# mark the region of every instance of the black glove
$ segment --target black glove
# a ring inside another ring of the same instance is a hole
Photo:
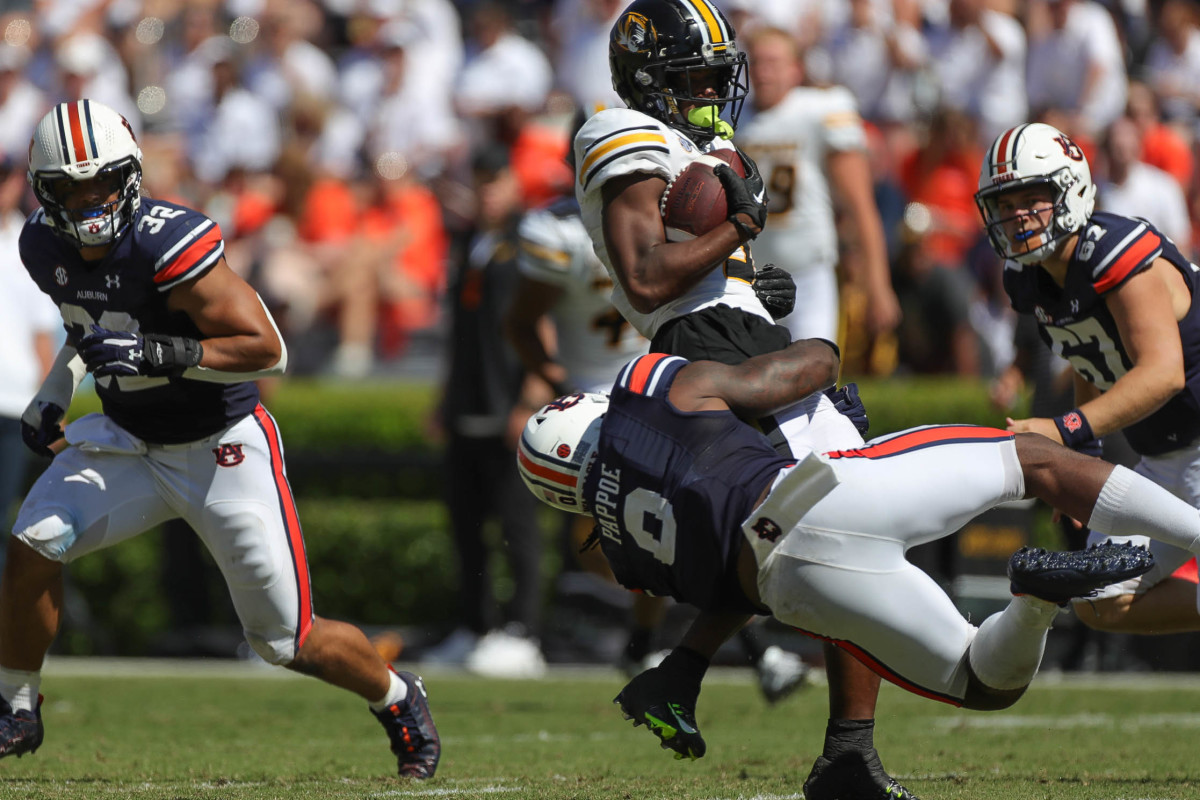
[[[613,701],[619,705],[625,718],[633,720],[635,727],[644,724],[660,739],[662,748],[674,750],[676,760],[685,758],[698,759],[705,755],[706,745],[695,721],[695,709],[703,676],[708,666],[708,660],[695,651],[685,647],[676,647],[658,666],[643,672],[630,681]]]
[[[144,334],[109,330],[93,323],[92,333],[80,340],[78,350],[88,369],[95,377],[114,376],[145,376],[158,377],[180,375],[186,368],[198,365],[203,353],[201,344],[194,339],[156,334]]]
[[[796,287],[794,279],[790,273],[769,263],[762,269],[755,273],[753,287],[758,298],[774,320],[778,320],[790,314],[794,309],[796,298]]]
[[[738,151],[746,170],[746,178],[740,177],[730,166],[723,164],[716,166],[713,171],[721,182],[725,192],[728,214],[726,218],[736,226],[743,241],[755,238],[765,225],[767,214],[767,204],[763,179],[755,163],[750,157]],[[738,218],[738,214],[746,214],[753,222],[757,229],[750,227]]]
[[[54,453],[49,446],[64,436],[59,424],[65,414],[64,409],[55,403],[47,402],[34,402],[28,406],[21,418],[21,432],[23,441],[30,450],[41,456],[53,458]]]
[[[839,388],[831,387],[825,391],[826,396],[830,398],[836,409],[850,420],[861,435],[865,435],[869,429],[869,421],[865,407],[859,395],[856,383],[850,382]]]

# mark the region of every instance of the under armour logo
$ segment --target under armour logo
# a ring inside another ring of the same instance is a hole
[[[217,465],[223,467],[231,467],[236,466],[244,461],[243,445],[240,443],[224,443],[212,450],[216,458]]]
[[[116,274],[106,274],[105,277],[106,288],[111,289],[120,289],[120,276]]]
[[[764,539],[774,543],[782,534],[782,530],[778,524],[769,518],[763,517],[759,517],[751,527],[760,539]]]
[[[1072,314],[1077,314],[1079,311],[1079,299],[1072,299],[1070,302],[1070,306]]]

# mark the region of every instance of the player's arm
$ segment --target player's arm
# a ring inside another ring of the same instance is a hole
[[[695,361],[679,371],[670,389],[670,402],[682,411],[714,410],[728,408],[740,417],[747,419],[761,418],[783,407],[835,384],[841,361],[833,343],[820,339],[808,339],[794,342],[783,350],[751,358],[737,365],[728,365],[707,361]]]
[[[184,372],[185,377],[216,382],[255,379],[284,373],[288,352],[272,318],[255,290],[233,271],[222,257],[213,268],[197,279],[179,285],[170,292],[167,305],[173,310],[186,313],[203,335],[200,342],[203,352],[198,364]]]
[[[1192,299],[1182,278],[1173,265],[1160,257],[1147,272],[1132,277],[1105,298],[1133,367],[1109,389],[1080,407],[1087,417],[1096,436],[1102,436],[1121,429],[1151,415],[1185,387],[1185,368],[1178,322],[1186,313]]]
[[[1160,408],[1185,386],[1184,362],[1178,324],[1191,302],[1190,294],[1174,267],[1164,259],[1157,259],[1149,270],[1134,276],[1105,296],[1105,301],[1116,322],[1123,345],[1134,366],[1116,381],[1110,389],[1100,393],[1089,387],[1081,392],[1077,378],[1077,399],[1089,398],[1077,407],[1094,437],[1102,437],[1145,418]],[[1010,421],[1009,430],[1041,433],[1056,441],[1063,441],[1063,430],[1055,420],[1039,418]]]
[[[75,347],[68,343],[61,348],[50,367],[39,389],[22,414],[21,421],[22,438],[27,447],[39,455],[50,457],[55,453],[54,444],[63,437],[61,423],[79,385],[86,373],[86,366]]]
[[[564,294],[564,288],[522,275],[514,293],[514,298],[506,314],[504,321],[505,333],[528,373],[539,378],[549,385],[556,395],[569,394],[567,369],[551,355],[549,344],[552,331],[548,318],[549,313]]]
[[[608,254],[619,281],[631,305],[641,313],[648,313],[681,296],[727,258],[736,249],[762,230],[745,213],[737,216],[745,219],[741,228],[727,220],[705,234],[686,241],[668,242],[658,203],[667,185],[663,178],[647,173],[634,173],[609,179],[602,188],[603,206],[603,231]]]
[[[79,340],[78,349],[87,369],[96,377],[180,377],[219,383],[241,382],[282,374],[286,366],[286,349],[278,330],[257,293],[230,269],[221,257],[214,266],[199,277],[181,283],[170,290],[166,303],[172,311],[186,313],[203,336],[199,339],[151,331],[127,331],[111,330],[92,324],[90,332]]]
[[[841,202],[850,226],[850,240],[856,242],[861,256],[862,280],[868,303],[868,323],[871,332],[876,334],[895,329],[900,320],[900,305],[892,285],[884,231],[875,200],[869,162],[865,153],[858,150],[831,151],[826,161],[831,184]]]

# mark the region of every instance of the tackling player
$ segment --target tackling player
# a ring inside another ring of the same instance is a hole
[[[791,335],[772,318],[786,316],[795,300],[794,283],[773,289],[755,273],[748,243],[761,232],[767,216],[762,179],[751,159],[744,158],[748,176],[743,179],[725,164],[715,168],[728,200],[728,221],[695,238],[665,228],[658,206],[668,181],[701,153],[733,148],[732,138],[746,93],[746,59],[725,16],[707,0],[635,0],[617,19],[610,36],[610,67],[614,88],[628,107],[602,110],[588,120],[575,138],[576,192],[593,246],[615,281],[612,303],[651,343],[650,351],[731,363],[786,347]],[[809,800],[831,800],[850,790],[867,799],[906,798],[912,795],[887,775],[872,744],[878,677],[834,646],[825,648],[830,685],[830,719],[823,752],[804,787]],[[761,422],[780,451],[823,444],[829,449],[862,445],[861,434],[824,393],[818,391]],[[622,693],[623,707],[639,716],[644,708],[668,699],[692,715],[700,682],[673,669],[678,660],[669,655],[663,665],[636,678]],[[710,658],[730,635],[744,626],[749,614],[702,614],[683,637],[689,651]],[[646,676],[669,675],[670,697],[642,695]],[[681,753],[695,758],[702,752],[675,739],[667,742]]]
[[[1141,458],[1135,470],[1194,506],[1200,506],[1200,272],[1160,230],[1146,220],[1093,211],[1096,191],[1083,150],[1064,133],[1047,124],[1035,123],[1013,127],[995,139],[982,165],[976,199],[994,249],[1006,262],[1002,281],[1016,311],[1035,316],[1040,334],[1055,353],[1068,359],[1074,368],[1076,407],[1060,417],[1009,420],[1009,430],[1036,432],[1075,448],[1120,430]],[[1157,566],[1137,579],[1105,589],[1099,599],[1075,606],[1082,622],[1103,631],[1165,633],[1200,630],[1196,584],[1169,576],[1194,555],[1184,548],[1151,541]]]
[[[552,401],[527,423],[517,457],[528,488],[548,505],[590,515],[597,522],[595,537],[622,584],[693,604],[712,613],[766,613],[813,636],[837,642],[893,682],[914,693],[970,709],[1008,708],[1022,695],[1039,667],[1048,629],[1067,601],[1147,571],[1154,561],[1147,549],[1124,543],[1062,553],[1022,547],[1009,562],[1013,601],[975,628],[934,580],[904,559],[907,548],[948,535],[990,507],[1032,495],[1087,521],[1094,530],[1117,537],[1139,532],[1195,553],[1200,552],[1200,514],[1170,493],[1127,469],[1070,451],[1040,436],[967,425],[927,426],[876,439],[862,447],[782,456],[747,422],[834,381],[839,359],[825,342],[806,340],[733,366],[650,353],[628,364],[607,396],[579,393]],[[634,715],[668,741],[697,739],[677,713],[662,705]],[[677,648],[678,669],[699,679],[705,662],[698,654]]]
[[[0,595],[0,757],[35,752],[43,742],[39,670],[61,620],[63,566],[88,553],[122,542],[172,518],[183,518],[205,543],[225,577],[248,643],[265,661],[324,680],[362,696],[388,733],[401,777],[432,778],[440,756],[440,742],[419,676],[391,671],[357,627],[314,615],[303,537],[287,480],[279,429],[259,400],[255,379],[284,373],[287,360],[285,345],[258,295],[225,263],[222,233],[213,221],[190,208],[141,196],[142,153],[125,118],[104,105],[86,99],[55,106],[38,124],[30,145],[29,181],[42,207],[29,217],[20,237],[20,254],[32,279],[57,305],[69,335],[51,371],[23,416],[23,436],[33,451],[54,459],[25,498],[10,539]],[[60,423],[85,372],[93,375],[104,413],[86,415],[60,431]]]

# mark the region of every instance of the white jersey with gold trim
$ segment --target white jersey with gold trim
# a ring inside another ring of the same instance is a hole
[[[565,199],[548,207],[530,212],[521,221],[518,232],[519,242],[518,266],[521,273],[532,280],[558,287],[564,291],[551,313],[557,332],[558,361],[567,369],[569,383],[573,389],[590,392],[608,391],[620,370],[631,359],[646,352],[649,344],[613,306],[609,298],[614,282],[593,251],[591,240],[579,214],[579,205],[572,199]]]
[[[705,153],[720,149],[734,149],[731,143],[717,138],[705,146],[700,146],[675,129],[643,113],[625,108],[602,110],[589,119],[580,130],[574,141],[577,175],[575,189],[584,222],[595,252],[613,279],[612,303],[645,337],[650,338],[666,320],[718,304],[724,304],[772,320],[756,297],[750,282],[742,278],[730,277],[717,267],[683,295],[648,314],[638,313],[628,302],[607,253],[602,226],[602,186],[611,178],[637,173],[650,173],[669,181],[691,161]],[[668,240],[679,241],[688,238],[688,234],[667,228]],[[736,254],[732,259],[745,262],[744,254]]]
[[[756,113],[748,103],[738,130],[738,145],[756,161],[763,176],[770,202],[768,223],[754,244],[754,255],[759,264],[772,263],[791,272],[799,272],[809,268],[827,268],[837,263],[838,247],[832,198],[826,170],[826,158],[831,153],[849,150],[866,150],[866,135],[853,95],[843,87],[820,88],[796,87],[776,106]]]

